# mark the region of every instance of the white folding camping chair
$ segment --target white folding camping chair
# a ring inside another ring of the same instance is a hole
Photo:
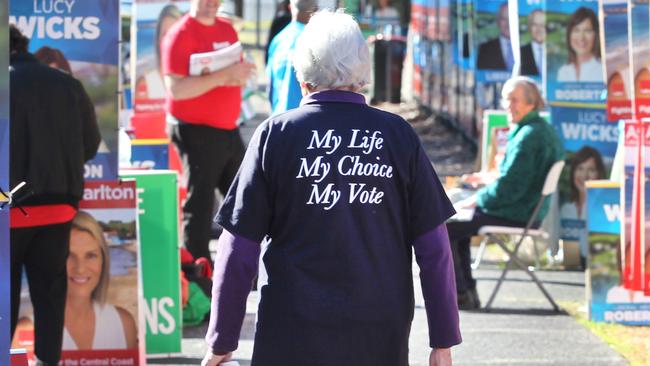
[[[508,254],[509,259],[485,307],[486,309],[490,308],[504,280],[511,265],[514,264],[526,272],[536,284],[551,304],[556,312],[559,308],[537,277],[517,255],[519,249],[525,238],[530,237],[534,241],[537,239],[545,239],[549,236],[544,230],[531,228],[534,223],[538,221],[538,213],[545,199],[556,191],[560,175],[565,164],[563,159],[554,163],[547,174],[543,187],[540,198],[531,215],[525,227],[491,226],[482,226],[477,233],[484,236],[477,258],[478,264],[487,243],[496,243]],[[511,241],[503,238],[512,238],[515,237],[520,237],[513,250],[509,249],[506,244]]]

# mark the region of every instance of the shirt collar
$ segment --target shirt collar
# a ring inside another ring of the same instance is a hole
[[[539,112],[537,111],[531,111],[520,120],[519,123],[515,124],[511,131],[511,135],[515,135],[521,128],[528,124],[533,123],[539,120]]]
[[[320,91],[309,94],[303,97],[300,103],[300,105],[328,102],[345,103],[366,104],[365,98],[363,95],[353,92],[349,91],[337,90],[323,90],[325,91]]]
[[[292,26],[302,30],[303,29],[305,28],[305,24],[300,22],[296,20],[292,20],[290,23]]]
[[[15,62],[38,62],[38,59],[30,53],[26,52],[17,52],[10,55],[10,64],[12,64]]]

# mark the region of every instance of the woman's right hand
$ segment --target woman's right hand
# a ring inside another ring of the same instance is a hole
[[[429,360],[429,366],[452,366],[451,348],[441,348],[439,349],[432,349]]]
[[[217,366],[223,362],[226,362],[232,359],[232,352],[230,352],[224,355],[216,355],[211,352],[213,351],[207,351],[205,356],[201,363],[201,366]]]

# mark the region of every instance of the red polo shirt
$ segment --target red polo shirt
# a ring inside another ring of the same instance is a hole
[[[191,54],[207,52],[225,47],[238,41],[237,35],[231,24],[222,19],[217,18],[215,24],[208,26],[204,25],[188,15],[184,15],[168,32],[161,45],[162,69],[164,75],[173,74],[185,76],[189,75],[189,62]],[[174,100],[168,92],[166,102],[167,111],[176,118],[185,122],[209,126],[221,129],[230,130],[235,129],[241,106],[241,87],[217,87],[197,97],[183,100]]]

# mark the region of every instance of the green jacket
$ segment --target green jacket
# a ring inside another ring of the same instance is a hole
[[[564,159],[564,149],[554,127],[541,118],[537,112],[532,112],[527,115],[517,124],[512,127],[509,133],[505,156],[499,167],[500,175],[496,181],[478,191],[477,196],[477,206],[486,214],[518,222],[526,223],[540,198],[546,175],[554,162]],[[538,217],[539,222],[548,212],[549,201],[547,198],[541,208]]]

